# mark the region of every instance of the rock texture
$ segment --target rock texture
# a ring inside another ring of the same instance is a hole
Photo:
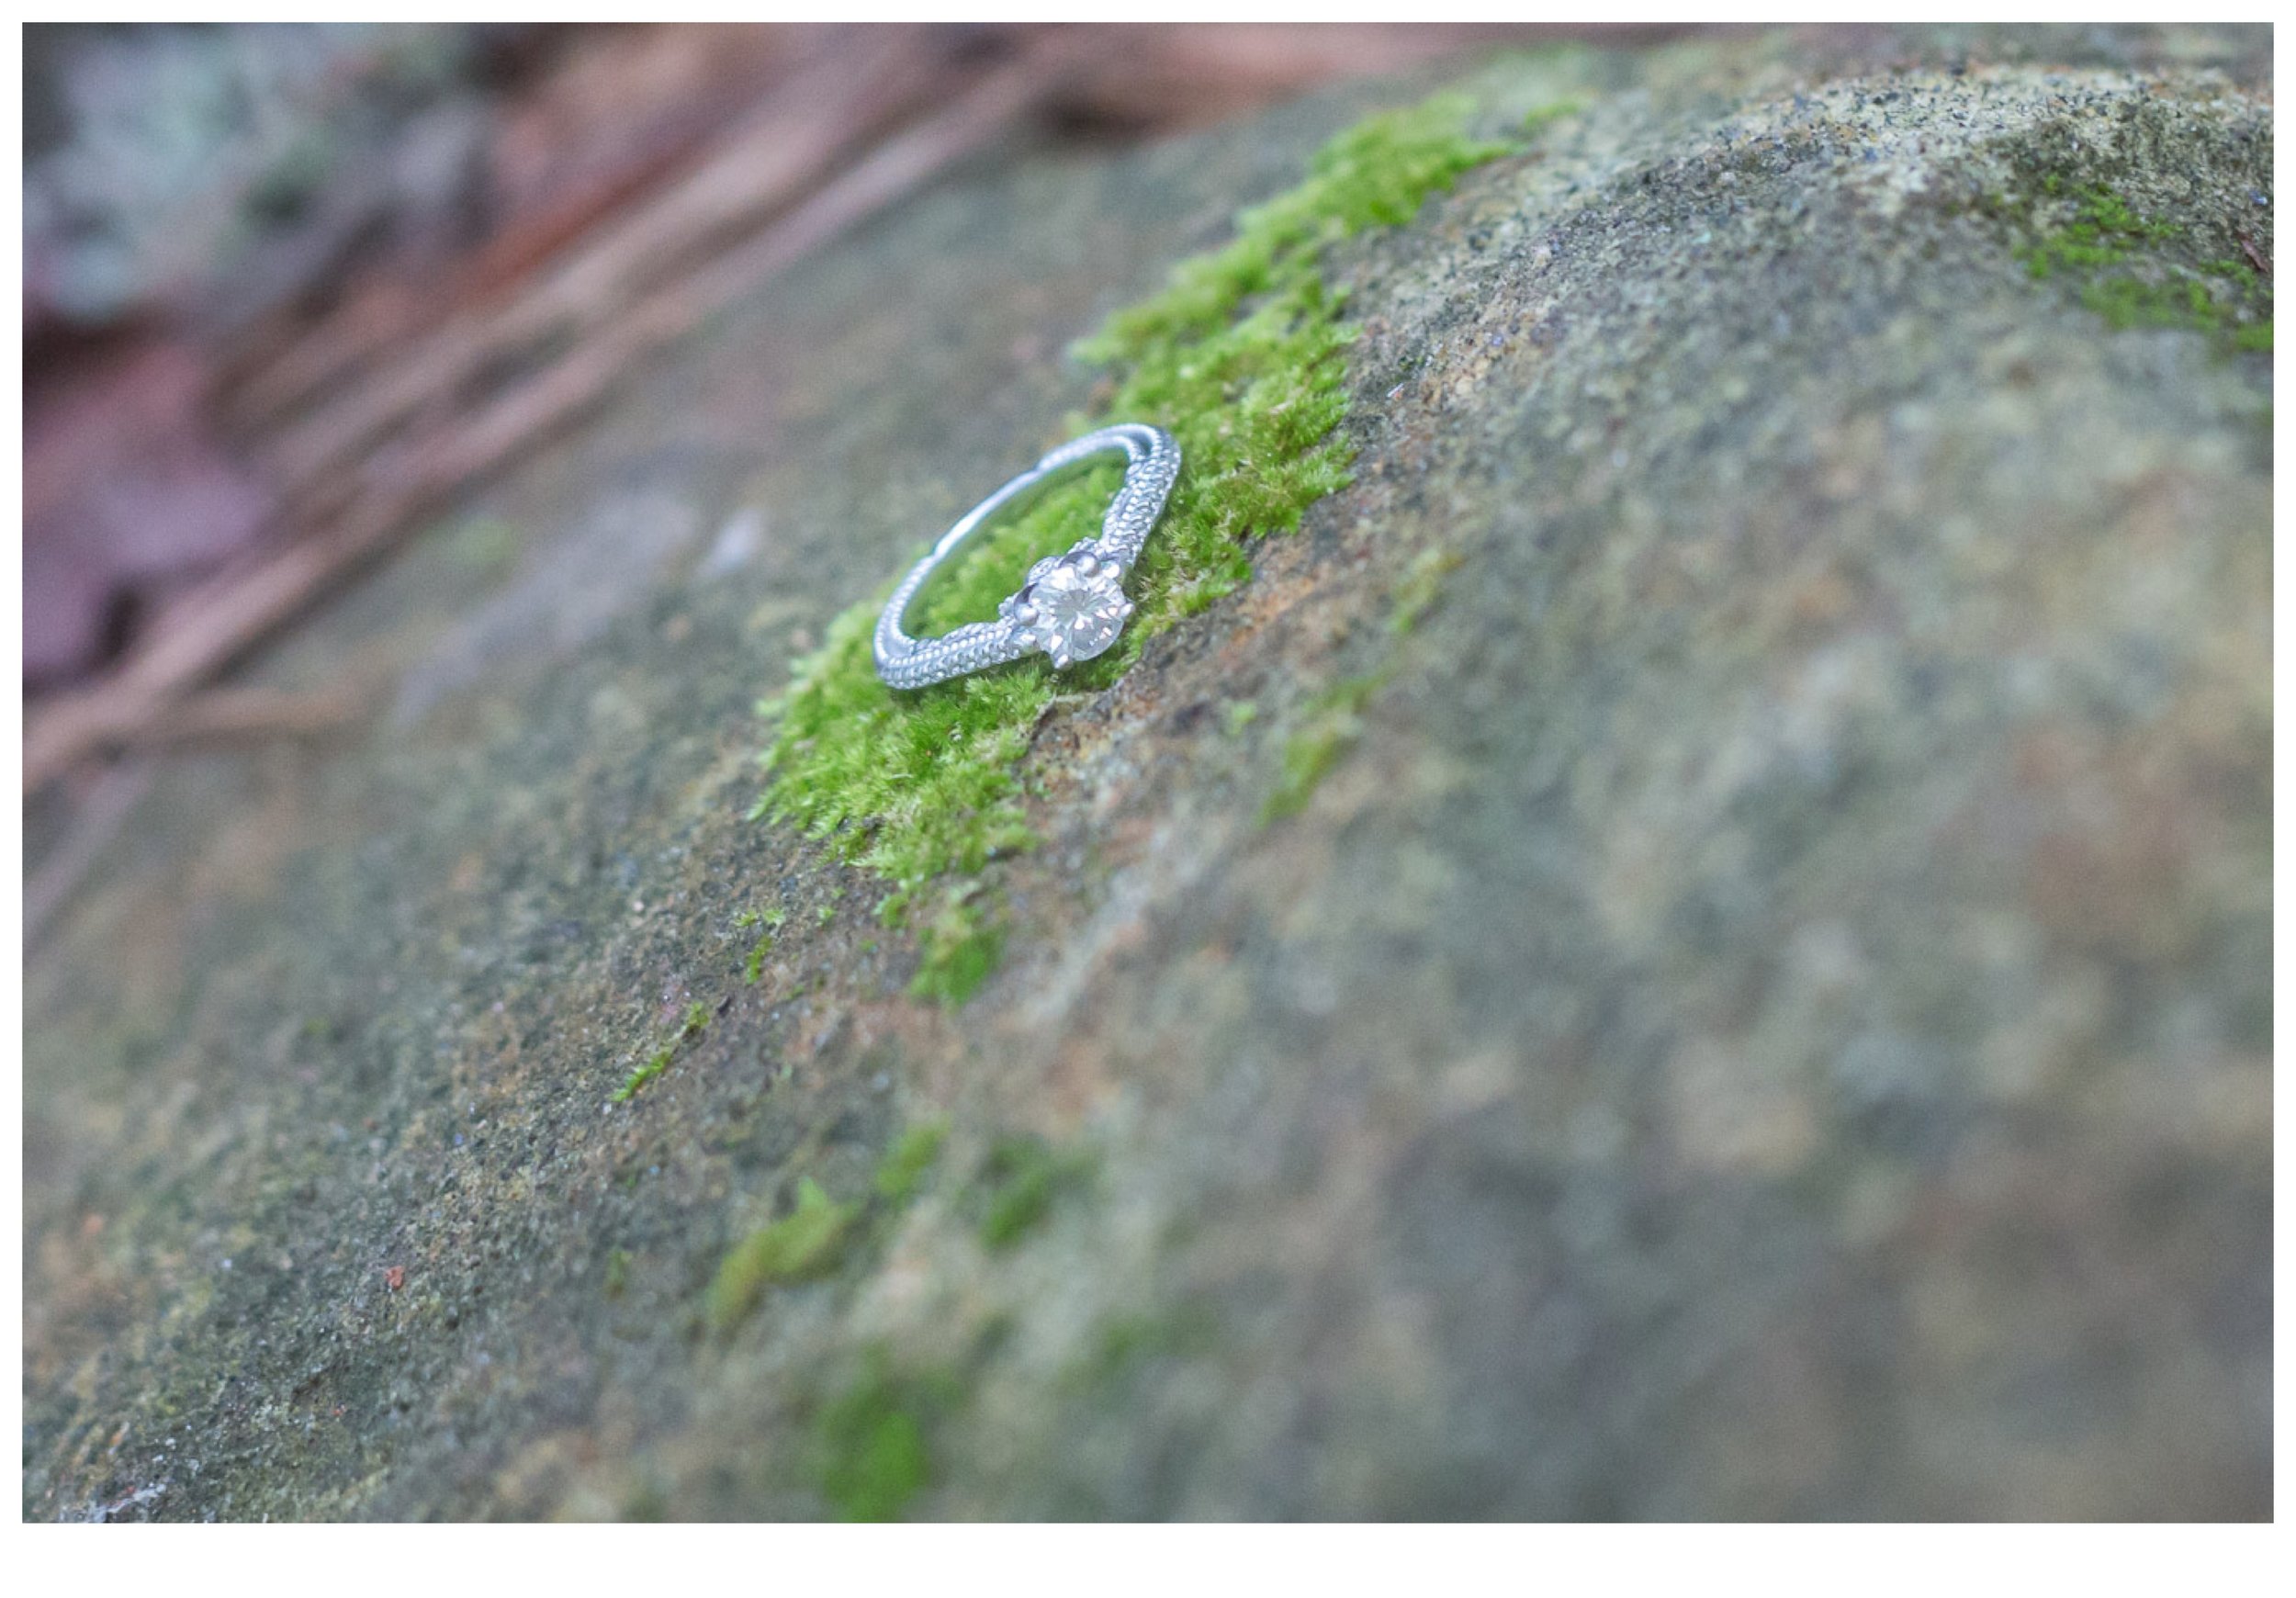
[[[2270,1490],[2269,358],[2189,326],[2121,328],[2019,254],[2057,196],[2103,185],[2204,256],[2271,249],[2268,33],[1741,35],[1637,56],[1571,52],[1497,62],[1467,81],[1492,133],[1567,99],[1578,107],[1400,228],[1336,253],[1363,333],[1350,366],[1357,481],[1256,550],[1251,585],[1160,638],[1112,690],[1059,702],[1023,762],[1037,850],[986,868],[1012,918],[1001,968],[959,1009],[906,997],[916,940],[869,915],[880,887],[747,813],[782,664],[979,493],[1052,442],[1091,383],[1061,348],[1295,176],[1323,136],[1429,84],[1311,101],[1255,125],[1109,160],[1000,155],[762,293],[251,672],[283,685],[396,673],[396,708],[333,748],[173,763],[27,968],[26,1516],[2265,1516]],[[742,1292],[711,1291],[730,1248],[789,1215]]]

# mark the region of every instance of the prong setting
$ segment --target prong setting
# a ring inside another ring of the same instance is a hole
[[[1121,591],[1122,566],[1083,546],[1033,566],[1028,582],[1007,603],[1007,615],[1019,630],[1019,641],[1048,655],[1057,670],[1096,656],[1112,646],[1135,607]]]

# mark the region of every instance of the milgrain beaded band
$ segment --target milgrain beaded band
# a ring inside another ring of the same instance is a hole
[[[987,497],[948,531],[904,579],[880,614],[872,643],[879,677],[895,690],[916,688],[1043,651],[1058,668],[1100,654],[1112,645],[1134,607],[1120,587],[1160,515],[1180,467],[1180,450],[1170,434],[1153,426],[1129,422],[1104,428],[1063,445]],[[1101,535],[1035,563],[1019,591],[1001,602],[996,621],[964,625],[937,638],[915,639],[903,631],[903,614],[931,577],[967,537],[998,513],[1024,501],[1063,471],[1098,455],[1120,451],[1128,457],[1124,478],[1105,514]]]

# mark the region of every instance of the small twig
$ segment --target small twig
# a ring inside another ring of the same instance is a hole
[[[438,331],[284,433],[271,454],[290,501],[368,456],[378,439],[466,402],[493,370],[513,368],[523,358],[606,329],[638,297],[804,197],[884,128],[926,102],[940,81],[934,55],[911,29],[894,29],[856,50],[829,50],[821,64],[772,95],[695,171],[580,245],[508,305],[449,318]]]
[[[227,665],[383,549],[441,496],[433,485],[416,485],[414,490],[358,503],[331,530],[288,546],[227,582],[207,584],[168,613],[164,623],[114,676],[87,689],[52,700],[27,713],[24,790],[29,794],[100,748],[138,741],[143,728],[186,691]]]
[[[338,728],[359,715],[360,702],[351,693],[337,692],[302,693],[265,688],[219,688],[166,699],[149,710],[124,697],[96,702],[74,727],[94,748],[122,748],[204,742],[313,736]]]
[[[263,688],[215,688],[174,700],[163,713],[135,727],[121,729],[123,744],[158,745],[313,737],[334,731],[356,718],[362,707],[354,696],[339,692],[299,692]]]

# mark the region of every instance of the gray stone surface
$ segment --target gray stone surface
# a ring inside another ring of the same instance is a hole
[[[869,917],[878,888],[746,812],[763,733],[750,708],[836,611],[889,579],[917,540],[1050,442],[1091,386],[1060,348],[1295,175],[1321,138],[1401,88],[1311,101],[1249,126],[1106,160],[1006,152],[771,287],[252,670],[283,684],[390,676],[394,708],[333,748],[174,763],[27,969],[26,1517],[818,1515],[839,1397],[875,1391],[917,1424],[921,1516],[2263,1516],[2270,1504],[2269,361],[2187,330],[2109,328],[2065,283],[2032,279],[1987,198],[2046,171],[2092,175],[2198,237],[2271,239],[2268,34],[2178,32],[1764,36],[1502,62],[1474,80],[1491,126],[1568,93],[1583,109],[1334,266],[1354,290],[1356,482],[1259,552],[1253,585],[1160,639],[1113,691],[1061,703],[1026,760],[1039,851],[989,868],[1015,918],[1003,969],[954,1013],[902,996],[915,944]],[[903,1126],[938,1117],[952,1131],[923,1197],[721,1336],[700,1309],[727,1244],[790,1207],[801,1177],[852,1198]],[[983,1242],[984,1168],[1014,1134],[1041,1136],[1061,1169],[1040,1223],[1004,1249]],[[1322,724],[1345,748],[1298,816],[1260,823],[1289,740]],[[629,1105],[607,1096],[699,1000],[708,1029]],[[790,915],[753,987],[742,910]],[[1356,717],[1334,727],[1318,695],[1376,674]],[[1413,627],[1389,617],[1446,573]]]

